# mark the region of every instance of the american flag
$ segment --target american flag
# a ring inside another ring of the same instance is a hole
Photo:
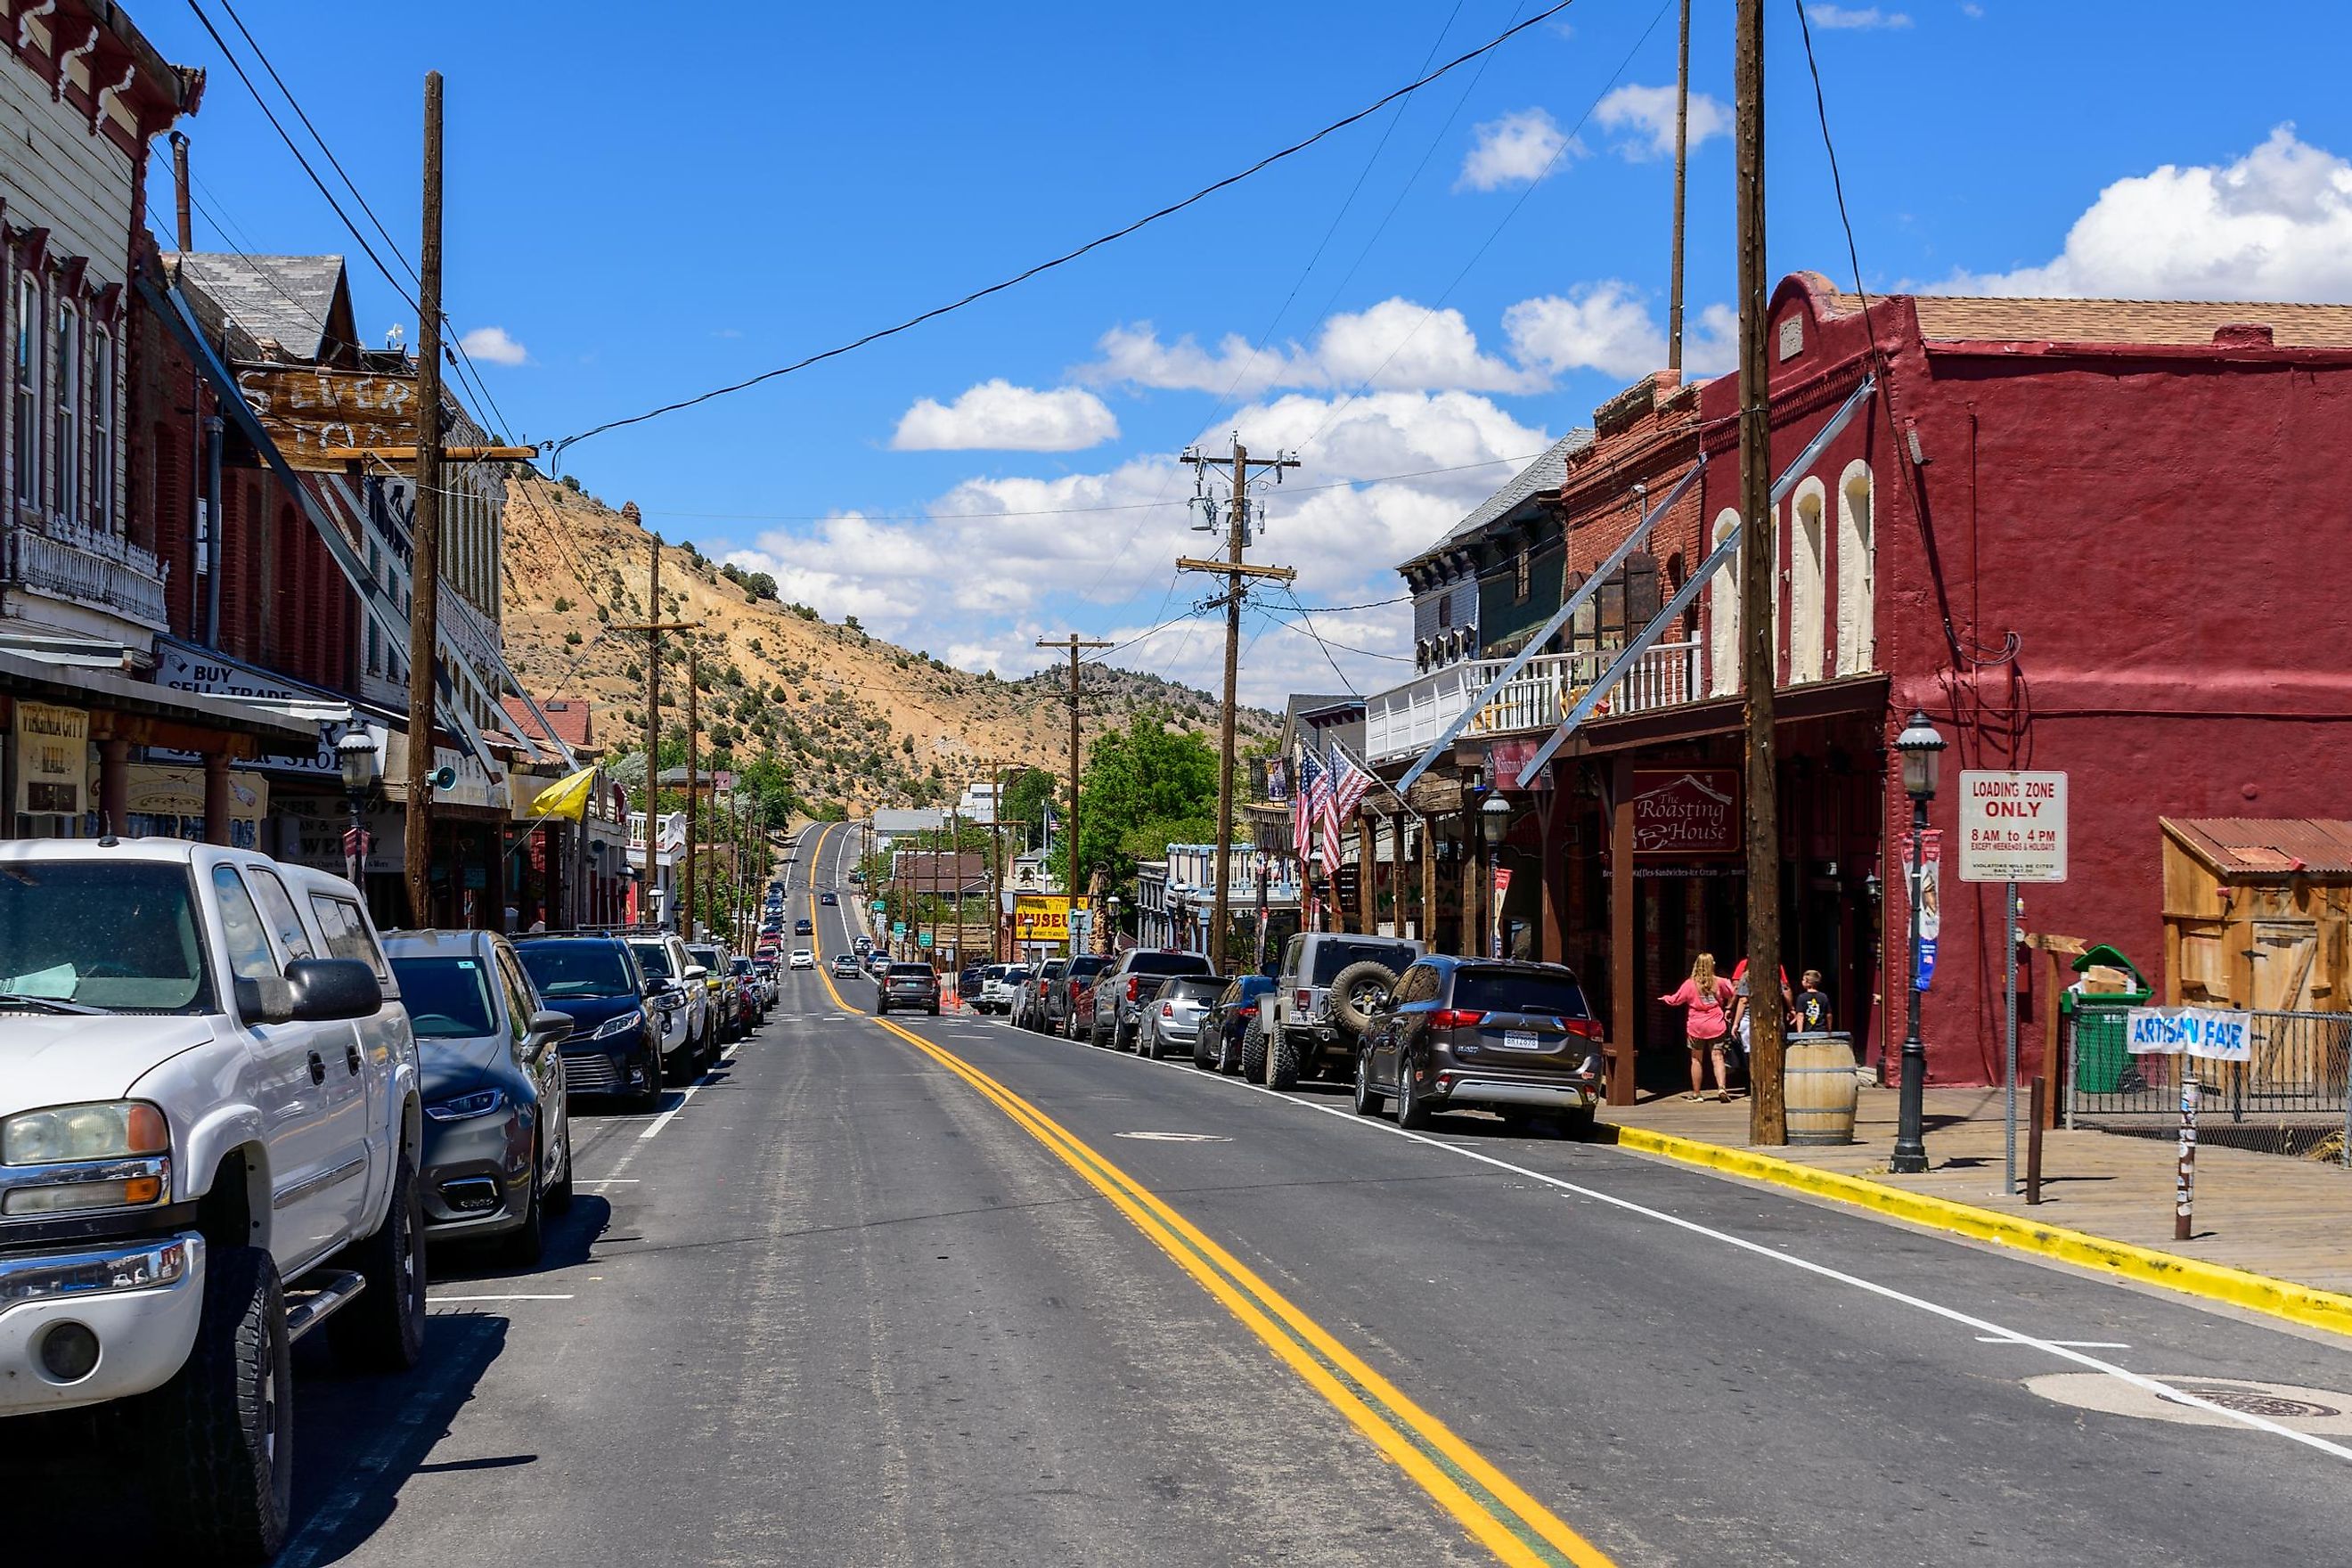
[[[1338,820],[1344,821],[1354,816],[1362,799],[1376,780],[1370,770],[1358,764],[1343,744],[1335,738],[1329,743],[1328,769],[1333,816]]]
[[[1307,862],[1318,825],[1323,823],[1329,808],[1330,799],[1328,775],[1312,750],[1302,750],[1298,755],[1297,788],[1294,803],[1294,852],[1303,866]],[[1326,831],[1327,852],[1336,842],[1336,834]]]

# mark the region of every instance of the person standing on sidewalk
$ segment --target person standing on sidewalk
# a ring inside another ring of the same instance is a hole
[[[1712,953],[1703,952],[1696,955],[1690,975],[1676,990],[1659,998],[1662,1003],[1686,1008],[1685,1037],[1689,1052],[1690,1089],[1685,1098],[1695,1100],[1702,1098],[1706,1058],[1712,1053],[1717,1090],[1716,1098],[1726,1102],[1730,1099],[1725,1042],[1727,1027],[1726,1013],[1733,998],[1733,986],[1717,973]]]

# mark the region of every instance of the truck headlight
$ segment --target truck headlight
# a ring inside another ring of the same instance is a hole
[[[170,1147],[168,1126],[160,1108],[146,1102],[126,1101],[70,1105],[22,1112],[0,1123],[0,1165],[41,1164],[168,1153]]]

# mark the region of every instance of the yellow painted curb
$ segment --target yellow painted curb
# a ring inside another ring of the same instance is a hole
[[[2045,1224],[1858,1177],[1817,1169],[1769,1155],[1641,1128],[1604,1123],[1621,1146],[1876,1211],[1900,1219],[2352,1337],[2352,1296]]]

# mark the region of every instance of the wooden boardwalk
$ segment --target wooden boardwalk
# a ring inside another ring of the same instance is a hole
[[[2003,1100],[1999,1089],[1929,1089],[1925,1101],[1925,1139],[1931,1164],[1923,1174],[1896,1176],[1887,1171],[1895,1129],[1897,1095],[1875,1087],[1862,1090],[1854,1144],[1846,1147],[1771,1149],[1778,1157],[2131,1244],[2352,1294],[2352,1173],[2342,1165],[2204,1144],[2198,1151],[2194,1238],[2174,1241],[2175,1141],[2086,1131],[2053,1131],[2044,1135],[2044,1202],[2035,1208],[2003,1194]],[[1677,1095],[1603,1110],[1603,1121],[1735,1147],[1748,1148],[1748,1101],[1689,1101]],[[2021,1126],[2019,1157],[2021,1186],[2026,1136]]]

